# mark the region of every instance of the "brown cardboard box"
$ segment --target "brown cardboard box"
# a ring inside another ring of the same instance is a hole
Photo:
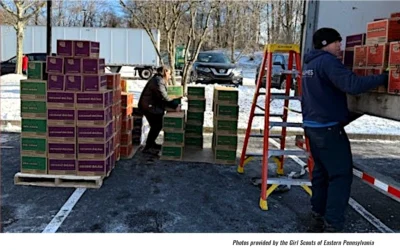
[[[369,45],[367,48],[367,67],[383,67],[387,66],[389,53],[389,45],[388,43],[385,43],[381,44]]]
[[[76,141],[74,140],[72,141],[60,143],[58,142],[48,142],[48,156],[49,158],[58,159],[76,159]]]
[[[381,67],[377,67],[373,68],[366,68],[365,70],[366,76],[371,75],[377,75],[382,74],[385,70],[387,68]],[[379,87],[372,89],[371,92],[386,93],[387,93],[387,90],[385,86],[379,86]]]
[[[400,95],[400,68],[396,68],[398,69],[390,69],[389,72],[389,80],[388,89],[388,93]]]
[[[377,21],[367,23],[366,45],[372,45],[382,43],[388,43],[388,42],[400,40],[400,18],[388,18],[390,19],[385,19]]]
[[[351,70],[358,76],[365,76],[366,74],[366,68],[362,68],[356,67]]]
[[[395,41],[397,42],[392,42],[390,43],[389,54],[389,58],[388,63],[389,67],[396,67],[400,65],[400,41]]]
[[[356,67],[365,67],[367,62],[367,46],[355,46],[354,49],[354,55],[353,66]]]

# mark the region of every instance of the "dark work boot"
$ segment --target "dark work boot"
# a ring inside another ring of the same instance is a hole
[[[315,212],[312,212],[310,225],[309,226],[307,230],[307,232],[314,233],[320,233],[324,232],[324,217],[319,214]]]

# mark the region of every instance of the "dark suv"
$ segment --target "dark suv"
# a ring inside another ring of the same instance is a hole
[[[278,53],[273,55],[272,76],[272,87],[274,88],[281,89],[285,89],[286,83],[286,75],[281,73],[283,72],[283,71],[288,69],[288,63],[289,55],[287,54],[282,54]],[[258,76],[260,72],[261,64],[259,64],[256,71],[255,86],[257,83]],[[264,75],[262,79],[262,87],[264,87],[265,89],[266,83],[266,76]],[[292,78],[292,89],[294,89],[295,85],[293,82],[295,83],[294,79],[295,75],[293,75]],[[295,69],[295,64],[294,62],[293,69]]]
[[[0,75],[10,74],[11,73],[15,73],[15,70],[17,57],[16,56],[12,58],[7,60],[0,63]],[[30,53],[25,55],[29,56],[28,57],[28,60],[31,61],[46,61],[47,54],[45,53]],[[53,55],[55,55],[54,52]]]
[[[197,60],[194,62],[191,74],[191,82],[210,84],[217,83],[224,84],[243,85],[243,78],[241,70],[234,64],[231,61],[223,52],[200,52],[198,55]]]

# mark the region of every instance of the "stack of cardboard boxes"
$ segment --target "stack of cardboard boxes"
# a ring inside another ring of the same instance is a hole
[[[140,144],[140,140],[142,131],[143,119],[143,115],[139,110],[136,103],[136,106],[133,107],[133,131],[132,138],[133,144],[137,145]]]
[[[132,158],[133,154],[133,142],[132,135],[134,122],[133,117],[133,97],[134,97],[132,93],[128,93],[124,92],[122,94],[122,103],[121,101],[122,109],[121,108],[122,115],[121,113],[122,122],[120,140],[121,158],[126,159]]]
[[[107,89],[108,89],[112,90],[113,94],[112,113],[113,121],[113,126],[114,142],[113,144],[115,161],[118,161],[120,158],[120,150],[121,128],[122,124],[121,105],[121,78],[120,74],[107,73],[106,75],[107,79]],[[114,164],[112,167],[116,166]]]
[[[186,127],[185,142],[185,146],[193,147],[198,148],[203,148],[203,142],[204,144],[203,136],[204,114],[206,107],[205,88],[196,86],[188,86],[187,90],[188,96],[188,109],[186,113]]]
[[[181,112],[169,111],[168,110],[163,119],[163,124],[164,138],[161,153],[161,159],[170,160],[180,160],[183,158],[185,138],[185,112]],[[183,95],[183,88],[180,86],[169,86],[167,89],[168,95],[171,99],[175,99],[180,104],[180,99]]]
[[[214,126],[212,144],[212,148],[214,152],[214,159],[215,163],[226,164],[236,164],[236,153],[238,142],[237,132],[238,124],[239,108],[238,104],[239,94],[238,90],[234,88],[222,87],[215,87],[214,92],[213,104],[214,120]]]
[[[347,55],[349,49],[347,47],[352,45],[353,41],[357,41],[356,46],[354,46],[353,65],[353,72],[358,75],[363,76],[378,74],[383,73],[389,66],[389,80],[388,89],[382,86],[371,91],[378,92],[396,94],[400,93],[400,52],[399,48],[400,42],[400,18],[393,13],[391,17],[387,19],[382,19],[367,23],[367,32],[364,34],[350,36],[346,37],[346,48],[344,58],[345,64],[348,66],[352,61],[345,58],[350,58],[351,54]]]
[[[30,79],[21,82],[21,112],[23,119],[23,131],[21,172],[34,172],[44,174],[86,175],[107,176],[116,162],[115,148],[118,143],[114,141],[118,125],[118,106],[120,102],[119,90],[119,75],[106,76],[104,59],[99,58],[100,46],[99,42],[87,41],[57,40],[57,56],[48,56],[46,62],[30,62],[28,69],[28,76],[46,79],[48,81],[38,81],[34,82]],[[27,152],[38,152],[40,148],[40,158],[26,158]],[[27,139],[40,139],[35,142]],[[24,121],[25,117],[30,119]]]

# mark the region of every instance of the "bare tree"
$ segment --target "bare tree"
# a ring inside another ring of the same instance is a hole
[[[190,18],[191,16],[190,24],[190,28],[187,34],[187,39],[185,47],[185,51],[184,60],[185,62],[183,70],[182,84],[184,91],[186,91],[186,87],[194,61],[197,57],[199,53],[203,43],[205,41],[208,30],[209,32],[209,27],[212,13],[215,9],[216,5],[212,3],[204,1],[201,2],[197,1],[190,1]],[[203,26],[196,25],[198,20]],[[201,12],[202,14],[198,19],[198,13]],[[192,55],[189,56],[189,51],[192,51]],[[192,50],[189,48],[193,48]]]
[[[46,3],[47,2],[25,1],[19,0],[15,0],[12,2],[0,1],[0,5],[11,17],[14,23],[10,23],[14,28],[16,32],[17,40],[17,56],[16,73],[21,75],[22,71],[22,62],[24,31],[24,29],[29,20],[33,17],[38,13],[39,13]]]

